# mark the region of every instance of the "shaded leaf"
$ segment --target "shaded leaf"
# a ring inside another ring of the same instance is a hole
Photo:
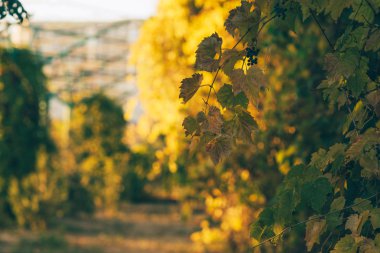
[[[252,104],[258,97],[260,89],[266,85],[266,78],[261,69],[256,66],[252,66],[254,67],[249,68],[246,73],[241,69],[237,69],[232,72],[230,76],[232,83],[234,94],[238,94],[239,92],[243,91]]]
[[[366,43],[365,48],[366,51],[378,51],[380,49],[380,45],[379,40],[380,42],[380,30],[378,29],[372,33]]]
[[[184,127],[185,131],[185,135],[187,136],[195,134],[198,130],[199,132],[199,125],[196,119],[190,116],[189,116],[185,118],[182,125]]]
[[[325,203],[327,199],[327,195],[332,192],[332,187],[330,183],[327,178],[319,178],[314,181],[309,182],[303,185],[301,195],[302,197],[302,201],[307,204],[311,207],[316,211],[320,212]]]
[[[182,98],[184,103],[188,102],[194,95],[198,90],[200,86],[203,79],[203,75],[198,73],[194,73],[191,78],[186,78],[182,80],[180,88],[180,93],[179,98]]]
[[[243,107],[243,108],[247,108],[249,102],[247,98],[244,94],[244,93],[239,92],[236,96],[234,95],[232,90],[232,86],[228,84],[224,84],[224,86],[220,88],[218,92],[217,93],[217,99],[218,101],[223,107],[228,108],[232,108],[239,105]]]
[[[358,50],[349,50],[344,53],[336,53],[334,54],[330,53],[325,56],[325,62],[324,66],[327,71],[327,81],[329,85],[340,81],[342,77],[347,79],[353,74],[356,68],[356,64],[360,57]]]
[[[376,178],[380,179],[380,162],[377,156],[376,151],[375,149],[372,149],[367,152],[366,152],[360,157],[359,162],[360,166],[362,167],[361,176],[370,179]]]
[[[211,158],[214,163],[214,164],[218,164],[221,160],[230,154],[232,145],[232,141],[230,137],[225,135],[221,135],[213,139],[209,142],[208,142],[206,146],[206,150],[210,155]]]
[[[365,211],[368,210],[372,209],[372,205],[370,201],[366,199],[358,198],[357,197],[354,201],[354,205],[352,208],[355,212],[359,212],[360,213]]]
[[[217,107],[213,106],[210,106],[207,118],[208,123],[207,126],[207,131],[208,131],[215,134],[220,134],[221,132],[222,127],[223,123],[223,119],[220,111]]]
[[[217,70],[219,66],[219,59],[221,52],[222,38],[220,38],[216,32],[209,37],[204,38],[202,42],[200,43],[196,52],[196,56],[195,69],[200,70],[211,72],[212,72]]]

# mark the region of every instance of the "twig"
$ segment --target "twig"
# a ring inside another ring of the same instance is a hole
[[[309,10],[313,18],[317,24],[321,31],[328,43],[330,47],[333,51],[335,51],[334,47],[330,40],[325,32],[324,28],[322,26],[316,17],[312,9],[310,7]]]
[[[378,196],[379,193],[377,193],[373,195],[356,203],[346,207],[339,210],[335,210],[327,213],[323,215],[319,215],[302,221],[289,226],[285,228],[278,234],[265,240],[258,244],[253,246],[252,249],[254,249],[266,243],[282,236],[287,232],[298,226],[314,220],[316,220],[327,217],[328,216],[333,214],[342,212],[343,211],[359,205],[365,202]]]

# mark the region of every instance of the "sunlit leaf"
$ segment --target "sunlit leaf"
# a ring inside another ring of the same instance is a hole
[[[203,79],[203,75],[201,74],[195,73],[197,74],[193,74],[191,78],[186,78],[182,80],[180,88],[180,93],[179,98],[181,98],[183,99],[183,103],[185,103],[191,99],[198,90],[200,86]]]

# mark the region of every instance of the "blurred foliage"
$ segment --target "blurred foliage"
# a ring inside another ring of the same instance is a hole
[[[69,146],[72,153],[75,158],[75,164],[71,172],[71,183],[69,187],[69,192],[74,199],[69,199],[72,212],[81,208],[88,212],[94,210],[91,205],[101,209],[111,209],[115,208],[122,190],[122,175],[126,172],[128,159],[127,154],[128,149],[123,142],[123,137],[126,125],[122,108],[111,99],[102,94],[96,94],[88,98],[85,98],[73,108],[71,119],[70,138],[70,142]]]
[[[48,132],[49,121],[48,112],[47,91],[45,85],[45,78],[42,72],[42,64],[39,58],[26,49],[0,49],[0,121],[0,193],[1,197],[0,203],[1,223],[7,223],[10,219],[15,218],[18,224],[35,228],[44,226],[46,218],[54,216],[58,209],[58,203],[63,197],[56,187],[61,181],[61,175],[54,166],[53,158],[55,147],[50,138]]]

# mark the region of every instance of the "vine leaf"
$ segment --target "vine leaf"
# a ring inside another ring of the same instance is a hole
[[[356,67],[356,63],[360,57],[360,55],[358,51],[354,49],[351,49],[344,53],[330,53],[325,56],[324,62],[324,66],[327,71],[327,81],[329,85],[333,84],[341,80],[342,76],[347,79],[355,72]]]
[[[380,30],[378,29],[372,33],[368,39],[365,46],[365,50],[368,51],[374,51],[374,52],[379,50],[380,48],[380,42],[379,44],[380,38]]]
[[[185,131],[185,135],[187,136],[192,135],[199,131],[199,125],[196,119],[190,116],[189,116],[185,118],[182,125],[184,127]]]
[[[237,96],[234,95],[232,90],[232,86],[228,84],[224,84],[224,86],[220,88],[218,92],[217,93],[217,99],[220,104],[225,108],[232,108],[239,105],[246,109],[248,106],[249,101],[248,100],[246,96],[241,92],[236,95]]]
[[[370,219],[373,229],[377,229],[380,228],[380,208],[377,208],[370,211]]]
[[[364,148],[368,145],[372,145],[379,144],[380,142],[380,131],[375,129],[376,128],[369,128],[364,134],[357,137],[356,139],[346,152],[346,155],[347,159],[351,160],[355,160],[362,155]]]
[[[182,98],[184,103],[188,102],[194,95],[198,90],[203,79],[203,75],[198,73],[196,73],[191,76],[193,77],[183,79],[181,83],[180,89],[180,93],[179,98]]]
[[[209,111],[207,117],[207,131],[208,131],[215,134],[221,134],[221,131],[223,123],[223,119],[220,111],[217,107],[213,106],[210,106]]]
[[[214,164],[218,164],[221,160],[230,154],[232,145],[232,141],[230,137],[226,135],[220,135],[208,142],[206,146],[206,150],[210,155],[211,158]]]
[[[335,249],[330,252],[332,253],[356,253],[358,248],[358,246],[355,241],[353,237],[350,235],[346,235],[346,236],[340,239],[337,243],[334,248]]]
[[[234,127],[237,131],[237,136],[242,140],[247,142],[251,142],[252,140],[252,132],[258,127],[256,122],[252,116],[243,108],[239,107],[236,108],[237,117],[235,118]]]
[[[301,191],[301,194],[303,202],[307,204],[311,207],[317,212],[321,211],[321,210],[327,199],[327,195],[332,192],[332,187],[327,178],[322,177],[315,180],[304,184]]]
[[[314,245],[315,244],[319,244],[319,240],[321,235],[326,229],[326,220],[322,219],[324,220],[312,220],[306,223],[306,232],[305,239],[308,252],[309,251],[311,251]]]
[[[330,15],[333,20],[337,21],[341,14],[344,9],[350,7],[352,1],[348,0],[330,0],[327,5],[325,9],[325,12]]]
[[[234,94],[238,94],[239,92],[243,91],[252,104],[258,97],[260,89],[266,85],[266,78],[263,71],[256,66],[252,66],[254,67],[249,68],[245,74],[244,69],[239,69],[233,70],[230,76],[232,83]]]
[[[217,70],[219,66],[219,61],[221,56],[221,52],[222,40],[216,32],[209,37],[204,38],[202,42],[200,43],[196,52],[196,56],[195,69],[203,71],[213,72]]]
[[[251,42],[255,40],[258,30],[261,12],[258,6],[253,6],[253,4],[246,1],[242,1],[240,6],[230,11],[229,15],[227,19],[224,24],[227,32],[231,34],[234,37],[238,35],[241,39],[246,34],[242,41],[245,42]]]
[[[366,152],[360,157],[359,162],[360,166],[362,167],[361,176],[366,178],[369,179],[376,178],[380,179],[380,162],[376,154],[376,150],[372,149],[367,152]]]
[[[373,208],[371,202],[368,200],[360,198],[356,198],[354,201],[355,206],[351,208],[356,212],[358,212],[360,213]]]
[[[380,245],[380,234],[377,234],[374,240],[368,239],[363,240],[363,242],[361,242],[359,253],[379,253]]]
[[[240,51],[233,49],[227,49],[229,50],[225,50],[222,55],[221,62],[222,70],[223,70],[225,74],[230,75],[235,68],[236,63],[240,60],[241,60],[244,55],[245,55],[245,51]]]
[[[369,216],[369,210],[367,210],[358,215],[359,214],[354,214],[348,217],[348,219],[346,223],[345,228],[351,231],[353,235],[359,236],[361,232],[363,226],[366,221],[368,220]]]

